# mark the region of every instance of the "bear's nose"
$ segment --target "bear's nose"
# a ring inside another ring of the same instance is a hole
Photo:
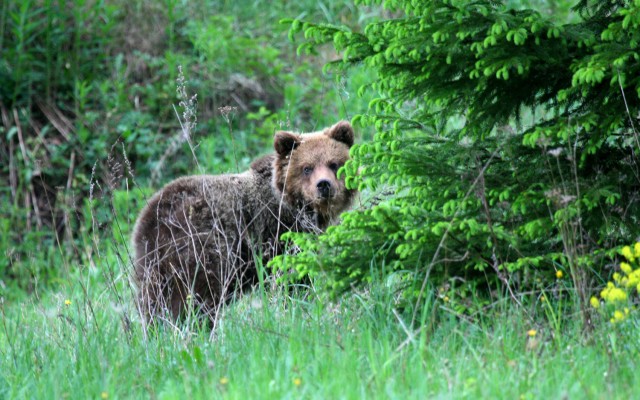
[[[330,195],[331,184],[329,180],[323,179],[324,180],[320,180],[317,184],[317,188],[320,196],[324,198],[328,198]]]

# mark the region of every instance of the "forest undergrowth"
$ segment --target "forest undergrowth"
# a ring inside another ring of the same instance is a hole
[[[0,190],[0,397],[5,398],[516,398],[634,398],[638,390],[640,258],[639,73],[640,7],[637,2],[543,1],[442,1],[216,2],[72,1],[74,5],[48,0],[3,3],[0,7],[0,178],[7,182]],[[292,252],[258,268],[260,283],[225,307],[216,327],[203,326],[196,315],[145,331],[133,303],[131,232],[137,214],[154,190],[181,174],[240,172],[256,157],[270,151],[273,133],[280,129],[308,131],[334,123],[339,118],[353,121],[359,141],[340,174],[361,193],[353,209],[323,235],[285,235]]]

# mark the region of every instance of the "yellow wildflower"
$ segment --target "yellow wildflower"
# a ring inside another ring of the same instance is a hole
[[[634,253],[632,251],[630,246],[624,246],[621,251],[622,255],[629,261],[633,262],[635,260]]]
[[[621,287],[627,287],[629,281],[627,277],[623,277],[620,281],[619,284],[620,282]]]
[[[302,383],[302,382],[301,378],[297,377],[293,379],[293,384],[297,387],[299,387]]]
[[[101,396],[100,394],[101,399],[105,400],[109,397],[107,392],[105,391],[101,392]]]
[[[71,300],[67,299],[64,301],[64,303],[66,306],[70,306],[72,304]]]
[[[614,302],[621,301],[626,301],[627,299],[627,295],[625,291],[619,288],[614,288],[609,294],[609,299]]]
[[[219,379],[219,383],[222,385],[227,385],[229,383],[229,379],[226,377],[222,377]]]
[[[610,320],[611,323],[621,322],[627,318],[629,314],[629,309],[625,307],[623,310],[615,310],[613,316]]]
[[[613,275],[613,280],[618,283],[619,281],[620,283],[621,275],[617,272],[615,272]]]
[[[625,317],[624,313],[622,311],[618,310],[614,311],[613,322],[617,322],[622,321]]]
[[[635,270],[629,275],[628,280],[626,287],[631,288],[637,286],[640,282],[640,269],[636,270]]]
[[[625,291],[619,288],[615,287],[608,287],[601,292],[601,297],[609,303],[613,303],[621,301],[627,301],[627,295]]]
[[[600,297],[606,301],[609,294],[610,291],[615,288],[614,284],[612,282],[608,282],[607,285],[607,287],[602,290],[600,294]]]
[[[630,275],[632,272],[633,271],[631,265],[625,262],[621,262],[620,267],[623,272],[627,275]]]
[[[556,277],[557,279],[561,279],[563,277],[563,273],[562,270],[557,270],[556,273]]]
[[[600,303],[598,299],[594,296],[592,296],[590,300],[590,303],[593,308],[598,309],[600,307]]]
[[[537,332],[535,329],[531,329],[527,331],[527,333],[528,337],[526,341],[526,345],[525,347],[527,351],[534,351],[538,348],[541,341],[537,338],[536,337]]]

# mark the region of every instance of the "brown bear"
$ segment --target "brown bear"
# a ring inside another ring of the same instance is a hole
[[[263,263],[283,252],[279,237],[285,231],[321,232],[352,202],[354,191],[346,188],[343,180],[337,177],[336,172],[347,160],[355,136],[349,122],[342,121],[322,131],[305,134],[280,131],[274,137],[275,152],[253,161],[248,171],[238,174],[186,176],[172,181],[150,199],[138,217],[132,239],[135,252],[134,267],[134,279],[137,286],[137,305],[146,322],[152,322],[156,319],[177,320],[187,310],[193,310],[214,320],[221,306],[230,300],[236,291],[252,285],[257,278],[256,257],[260,257]]]

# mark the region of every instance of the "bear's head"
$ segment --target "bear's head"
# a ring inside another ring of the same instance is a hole
[[[342,121],[322,131],[304,134],[281,131],[276,133],[274,141],[274,147],[277,154],[275,162],[274,181],[275,187],[282,195],[285,202],[290,206],[306,211],[314,211],[317,215],[319,225],[322,229],[332,219],[349,206],[355,191],[345,188],[344,179],[338,179],[336,174],[338,170],[349,159],[349,150],[354,141],[354,132],[352,127],[347,121]]]

